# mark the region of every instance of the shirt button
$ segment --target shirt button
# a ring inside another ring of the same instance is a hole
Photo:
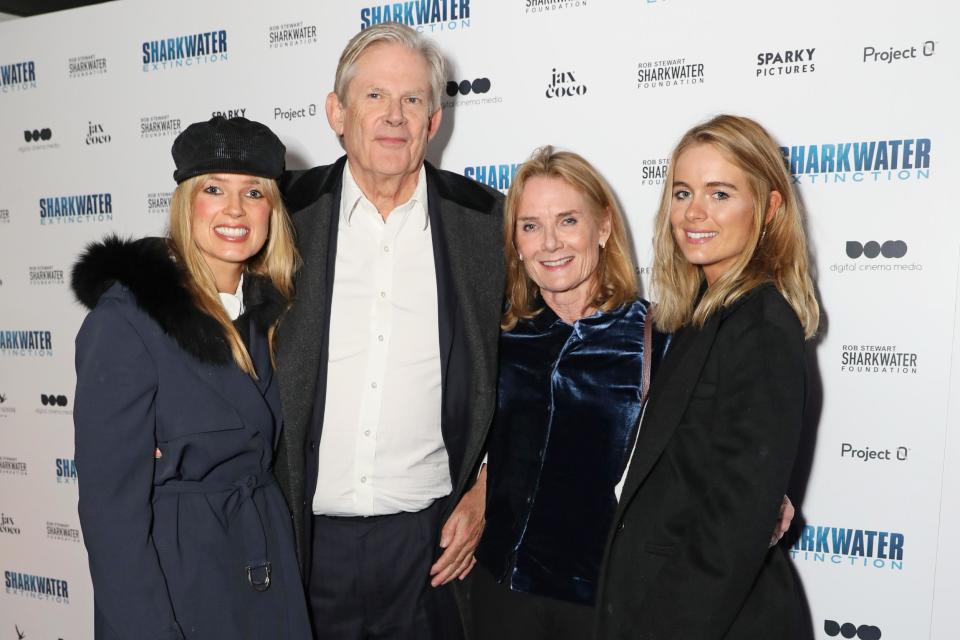
[[[383,342],[385,338],[384,339],[384,335],[380,334],[379,336],[378,334],[378,341]]]
[[[380,293],[380,297],[382,298],[386,298],[387,294],[385,290],[381,290]]]
[[[618,532],[622,532],[624,530],[625,526],[625,525],[622,521],[620,522],[619,522],[617,526],[617,530]]]
[[[367,479],[365,476],[361,476],[360,481],[362,483],[366,483]]]
[[[369,429],[364,431],[364,436],[369,437],[371,434],[371,429],[370,431]]]
[[[383,247],[383,251],[386,253],[390,253],[390,249],[389,245],[384,245]]]
[[[378,386],[376,382],[371,382],[371,388],[376,389],[377,387]]]

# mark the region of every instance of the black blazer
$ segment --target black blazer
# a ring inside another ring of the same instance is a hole
[[[502,241],[502,194],[464,177],[427,165],[428,212],[433,243],[437,279],[442,388],[441,430],[448,454],[453,488],[443,520],[472,482],[495,407],[497,348],[505,275]],[[317,479],[318,444],[321,439],[324,407],[314,401],[323,397],[326,383],[330,312],[343,172],[346,156],[334,164],[284,174],[280,186],[292,218],[303,265],[297,277],[294,303],[284,318],[278,332],[278,368],[285,425],[274,470],[293,514],[304,580],[308,580],[313,496]]]
[[[687,327],[678,331],[654,382],[608,545],[601,576],[598,603],[598,639],[682,640],[793,638],[798,626],[800,603],[785,552],[779,547],[768,549],[770,535],[791,473],[801,431],[804,400],[804,341],[802,328],[791,307],[773,286],[765,283],[710,318],[701,329]]]

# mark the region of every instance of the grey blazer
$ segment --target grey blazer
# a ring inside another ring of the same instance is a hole
[[[505,275],[502,241],[502,194],[459,175],[437,169],[427,163],[428,212],[433,242],[437,282],[442,385],[441,430],[449,458],[453,491],[446,505],[444,520],[474,479],[495,406],[497,350]],[[335,164],[283,174],[281,189],[293,222],[303,265],[298,274],[294,301],[278,331],[278,368],[285,425],[274,470],[292,511],[304,581],[309,579],[312,502],[317,476],[317,452],[322,433],[326,380],[330,314],[343,169],[347,158],[342,156]]]

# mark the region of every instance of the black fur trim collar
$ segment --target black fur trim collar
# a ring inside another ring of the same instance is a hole
[[[71,286],[78,301],[92,310],[101,297],[116,281],[130,289],[138,306],[186,351],[201,361],[222,365],[232,362],[232,356],[222,328],[217,321],[195,306],[183,284],[184,271],[174,262],[164,238],[148,238],[132,241],[109,235],[101,242],[89,244],[72,269]],[[259,330],[265,333],[286,308],[287,302],[266,277],[247,273],[244,278],[244,314],[235,323],[246,337],[246,318],[251,318]]]

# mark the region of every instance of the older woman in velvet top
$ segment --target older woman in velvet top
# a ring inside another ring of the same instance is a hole
[[[642,407],[644,357],[656,364],[667,343],[664,334],[647,335],[649,354],[643,346],[648,304],[638,298],[636,274],[629,252],[622,216],[608,185],[593,167],[579,155],[545,147],[519,169],[507,199],[505,213],[508,282],[507,305],[502,321],[498,407],[489,442],[487,526],[476,555],[480,566],[471,589],[476,633],[479,638],[584,638],[591,633],[595,586],[609,528],[617,505],[615,489],[628,462]]]

